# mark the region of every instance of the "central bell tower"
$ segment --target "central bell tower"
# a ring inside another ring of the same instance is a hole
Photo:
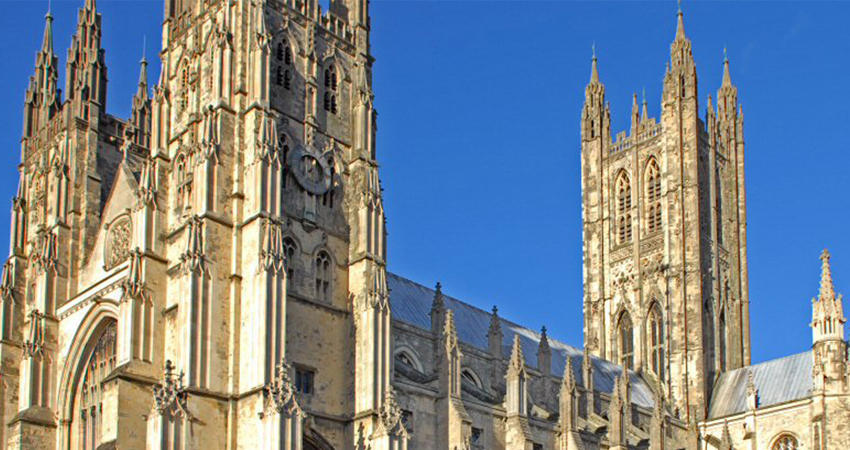
[[[585,342],[591,353],[635,370],[654,382],[684,418],[704,418],[714,381],[720,373],[750,364],[749,307],[747,277],[743,118],[729,74],[729,61],[724,61],[723,83],[717,94],[717,110],[709,96],[704,120],[700,119],[696,67],[680,10],[669,63],[664,77],[660,120],[649,117],[647,103],[634,96],[630,131],[611,136],[610,113],[595,54],[582,114],[581,135]]]

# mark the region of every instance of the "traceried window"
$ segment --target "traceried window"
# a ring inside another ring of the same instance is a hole
[[[76,440],[76,448],[80,450],[95,450],[102,443],[100,438],[102,427],[103,403],[103,395],[102,384],[105,378],[112,373],[116,364],[116,322],[112,321],[102,332],[96,342],[85,366],[79,386],[75,401],[76,405],[75,412],[78,422],[75,426]]]
[[[632,238],[632,223],[631,210],[632,206],[631,193],[631,185],[628,175],[623,171],[618,177],[615,185],[616,193],[617,211],[616,209],[617,239],[620,244],[631,242]]]
[[[665,380],[665,349],[664,351],[665,338],[661,312],[656,303],[650,310],[647,323],[648,327],[648,341],[650,353],[650,362],[653,373],[657,375],[660,380]]]
[[[619,319],[617,330],[618,330],[619,358],[620,363],[624,368],[633,369],[634,365],[634,334],[632,321],[628,313],[624,312]]]
[[[286,259],[285,264],[287,274],[288,284],[290,286],[294,286],[295,265],[296,265],[298,250],[297,246],[294,240],[289,237],[285,237],[283,242],[285,255]]]
[[[324,76],[324,109],[335,115],[337,112],[337,101],[338,85],[337,72],[333,65],[331,65],[325,69]]]
[[[332,267],[330,256],[324,251],[320,251],[316,258],[316,277],[315,281],[316,287],[316,293],[317,299],[326,302],[331,302],[331,289]]]
[[[776,440],[770,450],[797,450],[799,447],[797,439],[793,436],[786,434],[781,436]]]
[[[659,167],[656,160],[652,157],[646,167],[644,179],[645,189],[645,199],[644,206],[645,222],[648,233],[653,233],[661,230],[662,221],[661,200],[661,179]]]

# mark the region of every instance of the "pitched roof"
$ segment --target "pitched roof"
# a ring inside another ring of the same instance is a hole
[[[393,319],[430,331],[430,311],[435,291],[410,280],[388,272],[387,280],[390,292]],[[461,342],[486,351],[488,347],[488,332],[493,314],[444,294],[446,308],[453,310],[458,337]],[[519,335],[527,366],[537,367],[537,352],[541,334],[500,317],[503,334],[502,355],[510,355],[514,335]],[[582,368],[583,350],[567,345],[549,336],[549,344],[552,350],[551,374],[560,376],[564,371],[567,357],[571,362],[578,381],[583,385]],[[622,375],[622,368],[608,361],[593,357],[594,389],[610,394],[613,390],[615,377]],[[639,406],[650,408],[654,405],[653,391],[645,380],[632,372],[630,375],[633,403]]]
[[[721,374],[715,386],[710,404],[709,419],[724,417],[747,411],[747,388],[749,372],[753,372],[755,385],[758,391],[759,407],[775,405],[809,397],[813,391],[812,370],[812,351],[807,351],[802,353],[781,358],[750,366],[729,371]]]

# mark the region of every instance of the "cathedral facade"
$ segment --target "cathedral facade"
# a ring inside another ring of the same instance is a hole
[[[19,188],[13,201],[10,254],[0,280],[0,441],[6,450],[196,449],[343,450],[605,450],[842,450],[850,447],[850,376],[841,297],[834,291],[828,253],[823,253],[820,291],[813,303],[813,349],[808,352],[751,366],[747,276],[743,117],[726,65],[722,86],[700,119],[696,68],[680,11],[664,86],[661,120],[650,119],[635,97],[631,130],[612,137],[609,111],[595,55],[581,120],[585,343],[581,350],[500,317],[496,308],[486,311],[387,271],[386,230],[377,155],[368,0],[332,0],[327,12],[314,0],[167,0],[159,81],[150,87],[144,58],[130,119],[107,114],[107,67],[96,0],[85,0],[67,57],[62,88],[50,13],[25,100]]]

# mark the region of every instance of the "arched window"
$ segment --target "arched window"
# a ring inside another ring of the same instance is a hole
[[[480,380],[476,374],[469,369],[463,369],[461,372],[461,378],[469,382],[479,388],[483,388],[482,384]]]
[[[103,400],[102,382],[114,370],[116,363],[116,339],[117,329],[115,320],[110,322],[97,338],[86,363],[76,393],[74,414],[78,422],[74,427],[76,435],[76,448],[80,450],[95,450],[101,443],[100,437],[102,428]]]
[[[784,434],[775,440],[771,450],[797,450],[799,447],[797,439],[793,436],[788,434]]]
[[[631,187],[629,178],[626,172],[621,172],[616,181],[616,196],[617,208],[616,212],[617,224],[617,235],[618,243],[627,243],[632,241],[632,226],[631,209],[632,205],[631,194]]]
[[[324,95],[324,109],[336,115],[337,111],[337,92],[338,88],[337,77],[337,70],[331,65],[325,69],[324,76],[324,86],[325,90]]]
[[[185,154],[181,154],[176,158],[175,165],[175,172],[177,192],[177,207],[181,209],[190,205],[191,204],[192,188],[191,182],[192,180],[187,156]]]
[[[332,267],[330,256],[324,251],[320,251],[316,258],[316,277],[315,281],[316,287],[316,293],[317,299],[326,302],[331,302],[331,289]]]
[[[278,44],[275,51],[276,66],[275,73],[275,79],[276,85],[284,87],[286,90],[290,90],[291,86],[291,80],[292,76],[290,71],[292,63],[292,54],[290,46],[286,40],[282,40]]]
[[[294,286],[295,265],[296,265],[298,250],[296,243],[291,237],[285,237],[283,241],[285,257],[286,259],[285,265],[287,274],[288,286]]]
[[[620,360],[621,365],[627,369],[633,369],[634,365],[634,337],[633,324],[630,315],[625,311],[621,316],[617,326],[618,333]]]
[[[420,372],[425,372],[421,364],[418,359],[410,350],[405,349],[397,352],[394,357],[396,362],[400,362],[407,366],[412,368]]]
[[[651,369],[658,377],[662,382],[665,378],[665,354],[664,346],[665,340],[664,329],[660,309],[656,303],[650,310],[647,323],[648,327],[648,340],[651,362]]]
[[[645,190],[645,200],[644,207],[645,221],[648,233],[653,233],[661,230],[662,221],[661,198],[661,179],[659,167],[656,160],[652,157],[646,167],[644,178]]]

